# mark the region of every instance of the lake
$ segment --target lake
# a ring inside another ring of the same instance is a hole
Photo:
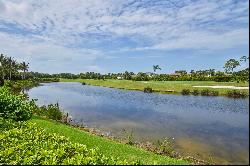
[[[37,105],[45,105],[58,102],[62,110],[69,113],[74,121],[80,122],[89,127],[120,137],[124,136],[124,129],[128,132],[133,132],[134,140],[155,142],[166,137],[171,139],[175,146],[176,151],[184,155],[189,155],[207,160],[211,159],[217,163],[224,164],[249,164],[249,99],[235,99],[223,97],[189,96],[175,95],[151,93],[151,94],[138,91],[122,90],[95,86],[83,85],[80,83],[45,83],[41,86],[30,89],[28,93],[30,99],[38,99]]]

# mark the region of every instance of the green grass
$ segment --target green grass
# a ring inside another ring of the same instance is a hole
[[[133,90],[139,90],[143,91],[145,87],[151,87],[154,91],[162,93],[167,93],[167,91],[173,91],[173,93],[180,93],[184,89],[189,89],[192,91],[195,89],[199,90],[206,89],[211,89],[213,88],[195,88],[191,86],[212,86],[216,85],[223,86],[249,86],[249,83],[245,83],[241,82],[240,83],[234,82],[224,82],[204,81],[141,81],[121,80],[115,80],[111,79],[101,80],[81,79],[60,79],[61,82],[84,82],[91,85],[108,87],[115,88]],[[228,90],[231,90],[229,89],[213,89],[219,92],[219,95],[226,95]],[[248,94],[249,94],[249,90],[239,90]]]
[[[172,164],[170,165],[177,164],[177,165],[190,164],[186,161],[170,158],[171,157],[162,156],[134,147],[116,142],[108,139],[93,135],[90,133],[83,131],[80,130],[54,121],[45,119],[35,116],[31,119],[31,121],[36,123],[38,127],[44,128],[46,132],[51,133],[55,133],[68,137],[71,142],[79,143],[83,144],[87,146],[87,148],[98,148],[104,155],[109,156],[119,157],[121,159],[125,159],[128,161],[132,161],[139,160],[144,164]]]

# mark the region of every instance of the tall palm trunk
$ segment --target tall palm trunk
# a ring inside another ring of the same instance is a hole
[[[9,80],[11,80],[12,74],[12,66],[10,64],[10,69],[9,73],[10,71],[9,76]]]
[[[26,69],[23,70],[23,74],[22,77],[24,78],[22,78],[24,81],[26,73]]]

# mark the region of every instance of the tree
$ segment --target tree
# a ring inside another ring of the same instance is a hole
[[[241,62],[247,62],[248,59],[249,61],[249,57],[245,56],[242,56],[240,59]]]
[[[227,73],[233,72],[234,68],[238,67],[236,66],[240,66],[240,65],[239,61],[238,61],[234,59],[229,59],[225,64],[224,66],[226,74]]]
[[[187,71],[185,70],[179,70],[174,72],[177,74],[186,75],[187,75]]]
[[[20,69],[23,71],[22,75],[22,79],[25,79],[26,71],[28,71],[29,65],[28,67],[29,63],[22,62],[20,65]]]
[[[123,78],[127,80],[131,80],[132,79],[132,75],[129,73],[131,72],[125,71],[123,75]]]
[[[4,76],[5,76],[4,72],[5,68],[5,63],[6,59],[4,55],[2,53],[0,56],[0,66],[2,78],[4,81]]]
[[[160,70],[162,69],[158,66],[160,65],[153,65],[153,69],[155,73],[158,69]]]

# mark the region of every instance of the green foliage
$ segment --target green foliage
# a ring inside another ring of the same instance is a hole
[[[181,92],[182,95],[189,95],[190,94],[190,90],[188,89],[183,89]]]
[[[214,79],[214,81],[219,82],[227,82],[231,81],[232,77],[233,76],[215,76]]]
[[[219,94],[219,92],[214,90],[207,89],[203,89],[202,91],[201,89],[201,95],[204,96],[218,96]]]
[[[144,90],[145,93],[152,93],[153,91],[154,90],[150,87],[145,87]]]
[[[3,86],[4,86],[4,81],[1,77],[0,79],[0,87]]]
[[[26,101],[23,95],[16,96],[16,95],[10,93],[9,89],[8,89],[4,87],[2,88],[0,88],[0,117],[2,117],[5,119],[12,119],[16,121],[22,121],[27,120],[31,118],[33,109],[35,108],[35,104],[33,100],[31,101]]]
[[[145,73],[139,72],[136,76],[132,78],[132,80],[137,81],[149,81],[150,80],[149,76]]]
[[[230,59],[225,63],[224,67],[227,74],[228,73],[233,72],[234,68],[237,68],[235,67],[240,66],[240,62],[234,59]]]
[[[58,103],[56,104],[50,104],[47,106],[43,105],[45,106],[38,107],[38,105],[34,110],[34,114],[41,116],[43,116],[50,119],[57,120],[58,120],[58,121],[62,119],[63,114],[60,110]]]
[[[165,138],[163,141],[159,141],[158,139],[159,150],[158,151],[159,154],[164,154],[170,156],[172,156],[174,151],[174,147],[173,144],[169,138]]]
[[[192,94],[196,96],[200,94],[199,90],[195,90],[197,89],[193,90]]]
[[[53,82],[58,82],[61,80],[58,78],[33,78],[40,82],[46,83]]]
[[[125,161],[121,161],[112,157],[107,157],[101,154],[98,150],[94,149],[89,149],[84,145],[77,143],[71,143],[68,139],[63,136],[60,136],[56,134],[51,134],[47,133],[42,129],[38,127],[33,123],[28,122],[18,123],[18,126],[6,131],[0,132],[0,165],[4,164],[19,165],[32,165],[36,164],[47,165],[65,165],[69,164],[82,165],[101,165],[128,164],[138,164],[138,162],[129,163]]]
[[[227,95],[228,97],[237,98],[246,98],[248,95],[244,92],[242,92],[238,90],[229,90],[228,92],[227,90]]]
[[[124,134],[127,142],[126,143],[126,144],[133,145],[134,145],[134,141],[133,130],[130,131],[130,132],[125,129],[123,129]]]
[[[162,69],[158,66],[160,65],[153,65],[153,69],[155,73],[157,69],[158,70],[159,69],[160,70]]]
[[[39,83],[37,81],[33,80],[27,80],[11,81],[7,80],[6,82],[5,80],[5,86],[11,89],[11,92],[12,90],[15,94],[19,94],[22,90],[27,90],[31,88],[39,85]]]

